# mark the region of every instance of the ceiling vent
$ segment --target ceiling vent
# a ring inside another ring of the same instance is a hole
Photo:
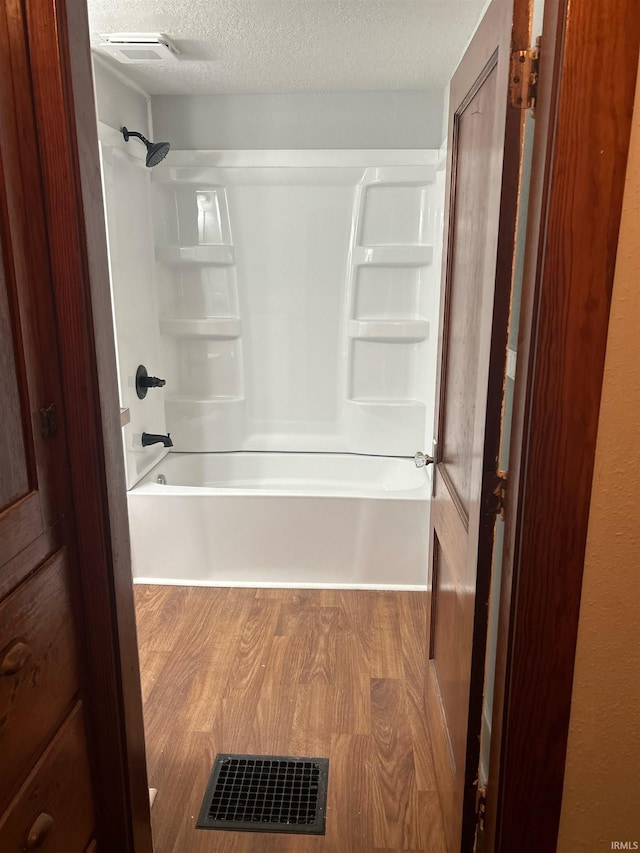
[[[100,35],[101,41],[99,49],[109,54],[122,63],[141,63],[178,62],[178,52],[176,48],[165,35],[158,33],[113,33]]]

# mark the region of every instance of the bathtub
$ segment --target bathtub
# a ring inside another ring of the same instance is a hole
[[[236,452],[230,453],[170,453],[128,492],[134,579],[141,583],[236,586],[419,588],[426,587],[430,489],[426,469],[416,469],[413,459],[331,454]]]

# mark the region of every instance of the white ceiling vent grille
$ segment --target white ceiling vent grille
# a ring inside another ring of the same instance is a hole
[[[141,63],[178,62],[178,51],[168,38],[164,35],[159,33],[113,33],[99,35],[102,40],[99,46],[100,50],[109,54],[122,63]]]

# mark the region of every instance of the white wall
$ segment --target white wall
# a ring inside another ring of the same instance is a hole
[[[351,149],[438,148],[442,140],[443,91],[424,90],[407,92],[367,92],[237,95],[155,96],[151,99],[156,138],[170,141],[174,149],[230,150],[249,149]]]
[[[110,68],[101,58],[94,55],[94,81],[97,113],[99,121],[117,130],[124,126],[137,131],[148,137],[152,135],[148,119],[148,98],[141,92],[133,88],[124,81],[119,73]]]
[[[442,101],[442,118],[441,141],[441,145],[445,150],[445,156],[446,154],[448,130],[449,112],[450,90],[450,83],[444,89]]]

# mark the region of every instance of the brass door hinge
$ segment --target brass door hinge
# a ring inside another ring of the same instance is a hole
[[[506,470],[498,469],[496,473],[497,482],[493,492],[495,499],[495,514],[500,516],[504,520],[506,496],[506,490],[508,474]]]
[[[525,50],[512,51],[510,61],[509,97],[510,107],[518,109],[531,109],[535,115],[539,69],[540,39],[536,40],[536,47]]]

